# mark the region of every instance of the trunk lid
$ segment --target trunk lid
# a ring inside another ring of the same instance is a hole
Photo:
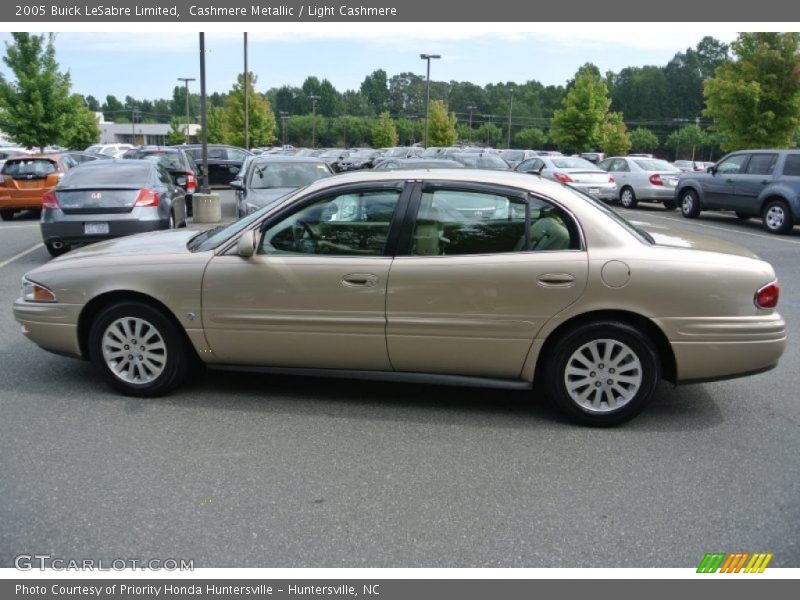
[[[56,196],[59,204],[65,214],[103,214],[126,213],[131,212],[142,188],[127,186],[122,187],[114,186],[103,186],[105,187],[81,188],[61,188],[56,191]]]

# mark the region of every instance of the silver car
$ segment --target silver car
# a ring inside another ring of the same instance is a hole
[[[539,156],[520,163],[515,170],[519,172],[534,174],[540,174],[542,177],[570,185],[594,197],[607,201],[617,200],[618,189],[614,178],[594,164],[582,158],[571,157]]]
[[[640,201],[657,202],[663,203],[666,209],[672,210],[677,206],[674,197],[675,189],[681,170],[664,160],[651,158],[629,156],[608,158],[599,164],[600,168],[610,173],[615,179],[619,189],[619,200],[624,208],[635,208]]]

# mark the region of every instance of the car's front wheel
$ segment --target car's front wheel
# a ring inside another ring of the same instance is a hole
[[[680,207],[682,215],[687,218],[694,218],[698,217],[701,211],[699,201],[696,192],[691,189],[687,189],[680,193]]]
[[[613,321],[603,321],[584,324],[575,328],[562,337],[546,360],[543,374],[546,394],[571,420],[584,425],[611,426],[625,422],[638,414],[653,395],[660,377],[660,364],[657,353],[649,339],[635,328],[625,323]]]
[[[4,221],[8,221],[13,220],[14,215],[16,211],[10,210],[0,210],[0,218]]]
[[[155,397],[169,392],[183,382],[189,369],[191,358],[187,343],[181,331],[167,316],[152,306],[139,302],[119,302],[111,305],[102,310],[93,321],[89,334],[89,351],[91,362],[113,388],[126,395],[145,397]]]
[[[763,226],[768,232],[778,234],[787,234],[793,227],[793,222],[791,212],[788,205],[782,200],[772,200],[764,206],[763,215]]]

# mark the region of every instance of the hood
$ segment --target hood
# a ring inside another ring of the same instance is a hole
[[[636,226],[650,234],[657,245],[662,246],[707,251],[759,259],[757,255],[750,250],[742,246],[713,237],[686,231],[678,231],[662,226],[633,222]]]
[[[154,255],[175,254],[190,254],[186,247],[188,240],[197,235],[198,231],[183,229],[175,230],[159,231],[111,239],[75,249],[62,256],[49,261],[48,265],[66,265],[66,263],[89,259],[130,256],[142,257]]]

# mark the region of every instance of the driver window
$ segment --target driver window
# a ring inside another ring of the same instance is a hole
[[[322,199],[302,209],[267,229],[262,236],[258,253],[271,255],[306,254],[379,256],[384,254],[384,248],[397,202],[400,196],[400,190],[385,190],[355,191]]]
[[[732,156],[718,163],[715,171],[719,174],[736,174],[740,173],[742,167],[746,160],[748,155],[744,154]]]

